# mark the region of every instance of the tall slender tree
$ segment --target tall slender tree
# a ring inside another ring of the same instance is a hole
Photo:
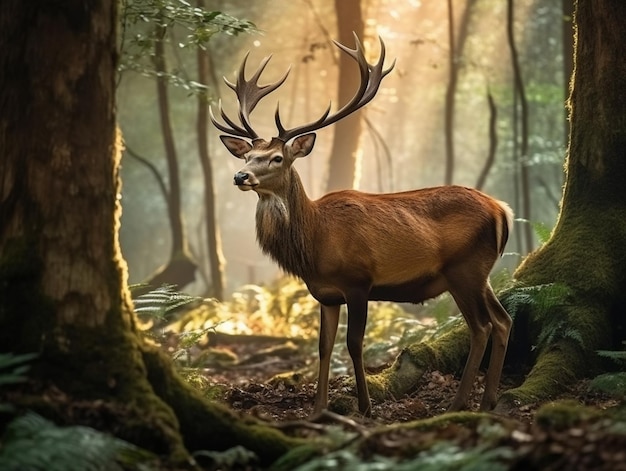
[[[350,188],[354,186],[356,175],[358,152],[362,128],[361,119],[362,109],[334,125],[334,136],[331,151],[326,191]],[[337,17],[338,33],[338,41],[348,46],[354,42],[353,31],[361,39],[363,39],[364,29],[360,0],[335,0],[335,9]],[[358,87],[360,80],[358,70],[353,61],[345,54],[339,54],[339,69],[338,102],[340,106],[349,101]]]
[[[204,177],[204,216],[210,279],[209,294],[219,300],[223,300],[225,295],[224,266],[224,258],[222,250],[217,215],[213,170],[209,153],[209,146],[208,137],[209,133],[208,124],[208,97],[206,93],[199,93],[197,97],[198,101],[196,126],[199,158],[201,163]],[[208,51],[203,47],[197,46],[196,50],[198,82],[207,85],[217,88],[217,79],[211,78],[210,56]],[[197,7],[204,10],[204,0],[197,0]]]
[[[197,264],[193,261],[188,249],[184,226],[181,202],[181,190],[179,166],[173,131],[170,118],[170,112],[165,51],[165,37],[167,33],[166,21],[163,10],[160,10],[154,25],[154,53],[152,57],[156,74],[156,84],[160,122],[168,171],[169,190],[167,194],[167,206],[172,238],[172,243],[169,261],[157,270],[147,281],[150,286],[157,287],[163,284],[174,284],[181,290],[188,284],[194,281]]]

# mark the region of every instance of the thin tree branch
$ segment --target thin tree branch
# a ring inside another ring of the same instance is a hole
[[[153,175],[158,185],[166,203],[169,207],[169,192],[166,185],[162,175],[153,163],[148,160],[147,158],[143,157],[136,152],[125,142],[124,144],[125,152],[127,152],[129,156],[135,159],[147,167]]]
[[[476,189],[482,189],[486,181],[488,175],[495,161],[495,157],[498,144],[498,139],[496,126],[497,122],[497,108],[491,92],[488,89],[487,94],[487,98],[489,109],[489,150],[488,155],[480,175],[476,184]]]

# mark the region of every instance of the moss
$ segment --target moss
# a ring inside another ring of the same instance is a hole
[[[80,423],[110,432],[137,445],[150,450],[177,463],[189,462],[189,456],[183,445],[177,420],[171,408],[155,395],[147,379],[139,346],[140,340],[130,331],[121,329],[66,326],[63,330],[57,329],[46,344],[40,361],[33,368],[31,376],[46,384],[52,384],[60,396],[52,399],[56,416],[65,420],[73,414],[75,409],[84,410],[85,418],[75,417]],[[43,397],[30,399],[30,407],[45,412],[49,398]]]
[[[414,358],[405,351],[399,355],[392,366],[379,374],[370,376],[367,378],[370,394],[373,399],[378,401],[382,401],[389,398],[395,398],[403,396],[415,388],[417,383],[426,371],[426,369],[412,361]],[[419,364],[424,364],[426,359],[422,358]]]
[[[474,426],[485,420],[495,420],[499,422],[500,418],[491,414],[478,412],[463,411],[459,412],[452,412],[429,418],[397,425],[396,427],[401,429],[405,428],[417,430],[425,432],[442,429],[447,427],[452,424],[467,426]]]
[[[239,417],[225,407],[208,401],[183,381],[173,368],[169,357],[154,347],[143,346],[143,356],[148,372],[148,378],[155,391],[164,401],[170,405],[176,414],[180,423],[180,429],[186,446],[190,451],[205,450],[223,451],[237,444],[255,452],[265,467],[270,464],[293,448],[304,444],[304,441],[287,437],[275,429],[249,418]]]
[[[559,282],[568,286],[574,291],[589,298],[623,297],[621,292],[626,281],[623,269],[623,260],[619,259],[623,249],[620,244],[626,236],[626,213],[623,208],[614,208],[604,205],[600,208],[582,202],[574,210],[561,215],[553,236],[543,247],[528,256],[515,272],[515,278],[526,285],[536,285],[547,283]]]
[[[330,399],[328,407],[329,410],[337,414],[347,416],[358,412],[358,400],[356,396],[352,394],[334,394]],[[352,378],[352,382],[354,385],[354,381]]]
[[[398,357],[392,366],[381,373],[368,378],[371,396],[379,401],[389,397],[400,397],[415,389],[419,380],[426,371],[431,369],[449,372],[454,372],[462,370],[469,350],[469,331],[466,325],[461,320],[458,326],[448,332],[429,341],[414,344],[406,348]]]
[[[407,348],[406,353],[410,356],[412,362],[421,367],[444,371],[462,371],[469,350],[470,340],[469,330],[464,322],[460,320],[458,325],[451,330],[427,342],[418,343]]]
[[[501,395],[498,407],[504,410],[508,407],[529,404],[555,397],[562,392],[578,378],[578,373],[585,368],[585,360],[581,349],[572,341],[562,341],[551,346],[539,356],[532,370],[520,387],[507,390]]]
[[[578,402],[573,400],[563,400],[565,401],[552,402],[544,405],[535,413],[535,421],[541,428],[563,430],[576,426],[581,423],[601,416],[602,412],[597,409],[582,405]]]

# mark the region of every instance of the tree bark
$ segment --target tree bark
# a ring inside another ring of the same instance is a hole
[[[596,350],[621,349],[624,338],[626,303],[626,248],[623,243],[626,238],[626,159],[624,153],[626,145],[626,63],[623,59],[623,45],[626,40],[626,4],[620,0],[578,0],[576,11],[575,71],[569,101],[571,128],[566,165],[566,180],[558,221],[549,241],[527,257],[516,272],[513,285],[500,294],[501,301],[514,318],[514,327],[506,362],[520,374],[522,366],[531,368],[522,386],[504,392],[496,409],[505,410],[512,405],[545,400],[560,392],[578,378],[598,373],[602,366]],[[415,387],[417,379],[426,368],[442,368],[448,371],[461,371],[468,348],[467,329],[461,325],[448,335],[427,345],[416,345],[407,349],[392,368],[373,380],[381,395],[392,391],[397,395]]]
[[[256,452],[264,466],[270,463],[297,443],[253,421],[240,421],[223,408],[206,401],[177,376],[168,357],[144,343],[135,326],[132,303],[127,286],[127,272],[118,241],[120,206],[119,162],[121,146],[116,127],[115,80],[118,55],[116,39],[117,0],[96,0],[54,3],[7,0],[0,3],[0,154],[0,352],[37,352],[39,356],[30,373],[30,382],[10,396],[19,408],[30,408],[63,423],[83,424],[107,431],[156,453],[179,465],[192,466],[189,451],[226,449],[241,444]]]

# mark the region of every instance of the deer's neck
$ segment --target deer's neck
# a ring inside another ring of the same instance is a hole
[[[263,251],[274,259],[282,269],[289,273],[304,278],[315,269],[312,257],[312,240],[315,229],[315,210],[312,203],[307,196],[298,174],[292,169],[287,178],[284,186],[280,192],[260,193],[256,213],[257,240]]]

